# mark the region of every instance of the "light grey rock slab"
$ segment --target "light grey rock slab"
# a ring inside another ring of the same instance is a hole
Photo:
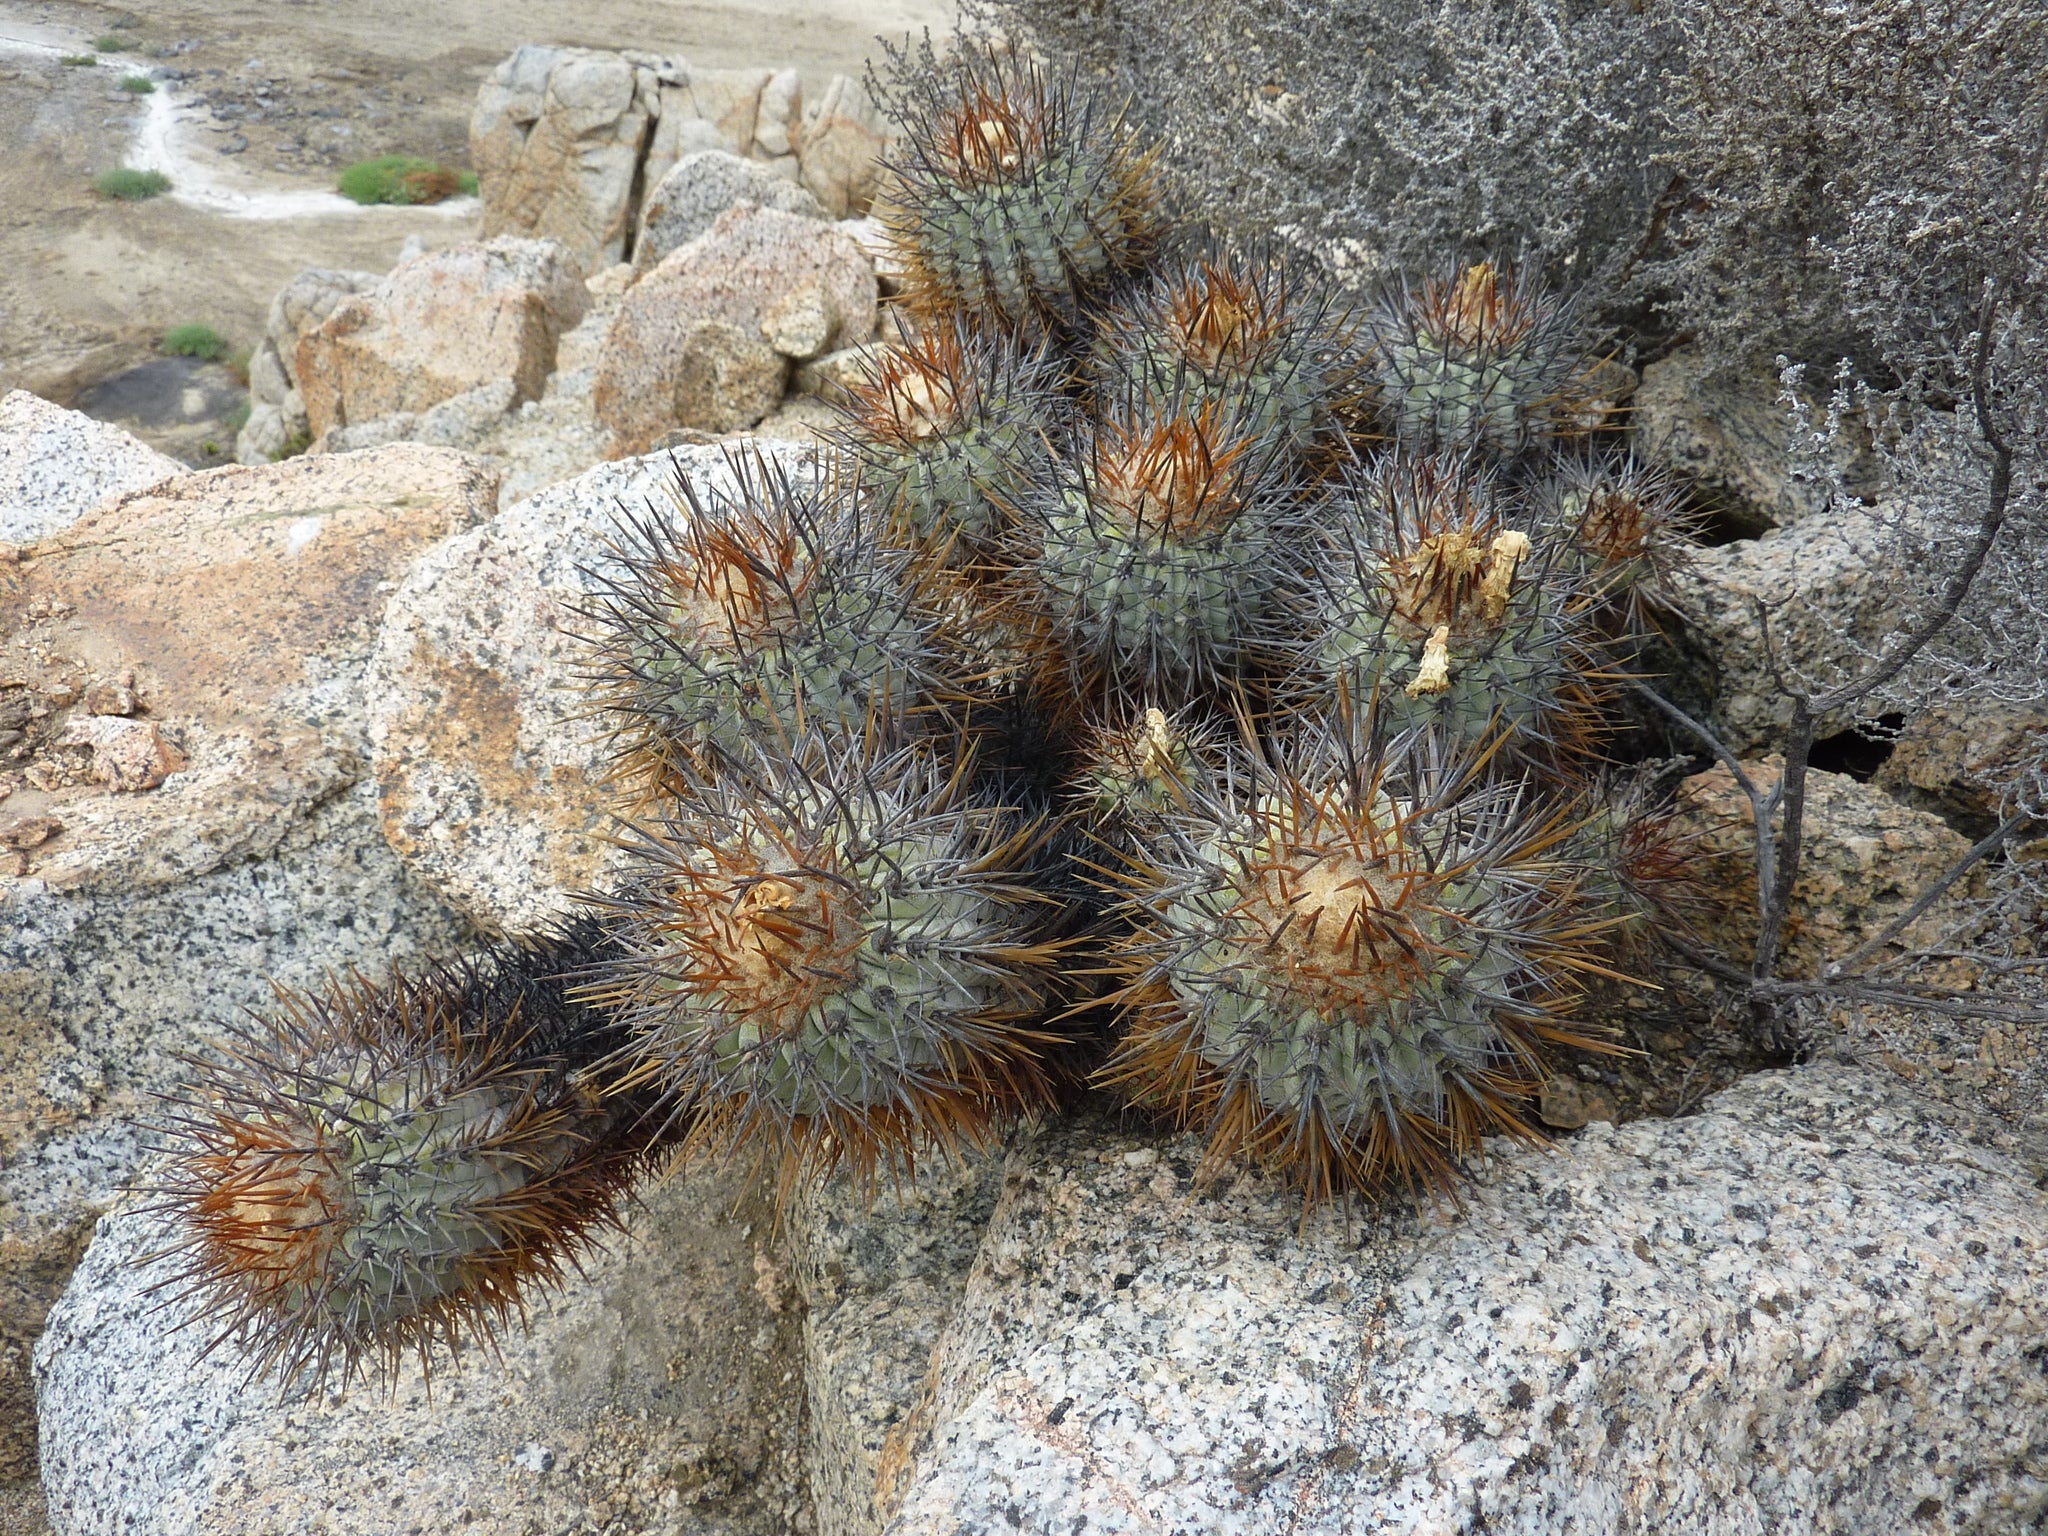
[[[1874,495],[1883,483],[1861,416],[1853,413],[1823,464],[1802,464],[1795,453],[1795,440],[1809,436],[1822,404],[1806,386],[1789,399],[1784,385],[1770,371],[1719,369],[1696,348],[1685,347],[1646,367],[1631,403],[1631,420],[1642,454],[1690,479],[1723,522],[1749,535],[1795,523],[1850,498]]]
[[[1667,577],[1669,597],[1680,618],[1687,649],[1711,675],[1697,680],[1713,702],[1711,725],[1738,756],[1781,747],[1792,716],[1792,701],[1776,680],[1779,669],[1821,691],[1866,667],[1913,609],[1915,583],[1950,526],[1941,511],[1903,500],[1868,506],[1852,501],[1811,512],[1790,526],[1723,546],[1691,550]],[[1822,736],[1851,727],[1854,720],[1839,713],[1820,722]]]
[[[249,417],[236,436],[236,462],[249,467],[274,462],[283,457],[290,444],[291,435],[282,407],[258,401],[253,405]]]
[[[2048,1517],[2048,1384],[2039,1357],[2048,1311],[2048,1213],[2042,1149],[1855,1068],[1825,1066],[1753,1076],[1681,1120],[1591,1126],[1558,1151],[1500,1147],[1455,1208],[1373,1221],[1326,1208],[1303,1221],[1296,1196],[1250,1174],[1203,1194],[1191,1188],[1194,1142],[1148,1144],[1103,1126],[1073,1125],[1014,1155],[983,1252],[938,1355],[930,1442],[909,1479],[892,1536],[945,1532],[1542,1533],[2018,1532]]]
[[[148,447],[122,429],[59,406],[21,389],[0,396],[0,543],[29,543],[67,528],[95,506],[121,492],[137,490],[187,472],[187,466]]]
[[[823,218],[823,210],[814,195],[760,162],[714,149],[686,154],[667,171],[645,202],[633,255],[634,265],[643,272],[652,268],[671,252],[708,230],[721,214],[742,200],[797,215]]]
[[[106,1218],[37,1348],[45,1484],[56,1536],[278,1536],[316,1530],[339,1536],[455,1531],[771,1536],[810,1528],[800,1457],[796,1306],[769,1251],[770,1218],[728,1175],[673,1178],[632,1214],[628,1236],[613,1241],[563,1293],[536,1297],[525,1329],[514,1323],[499,1358],[471,1349],[458,1360],[408,1361],[388,1386],[309,1392],[250,1376],[230,1341],[207,1354],[211,1330],[164,1301],[175,1261],[153,1257],[167,1238],[145,1201],[128,1204]]]
[[[449,952],[463,936],[460,922],[384,843],[365,763],[363,673],[391,586],[426,547],[496,509],[496,479],[459,453],[409,446],[356,457],[187,474],[107,501],[72,528],[29,548],[0,593],[0,670],[30,702],[25,766],[10,778],[2,825],[22,851],[0,868],[0,1480],[32,1468],[35,1426],[25,1355],[96,1218],[138,1166],[144,1140],[133,1123],[185,1075],[180,1056],[215,1044],[251,1010],[272,1005],[271,981],[303,988],[352,965],[376,975],[390,962]],[[99,697],[141,715],[131,725],[177,747],[178,769],[147,789],[83,775],[70,742]]]

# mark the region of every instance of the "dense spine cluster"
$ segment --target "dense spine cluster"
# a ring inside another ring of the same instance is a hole
[[[868,499],[900,541],[944,566],[974,567],[987,558],[1009,527],[1011,509],[1042,469],[1049,434],[1064,403],[1056,364],[1041,347],[1027,350],[1001,336],[978,335],[957,315],[934,323],[874,360],[853,387],[841,445],[860,472]]]
[[[1382,416],[1398,440],[1420,450],[1514,455],[1537,444],[1554,430],[1566,383],[1579,359],[1572,344],[1576,321],[1569,304],[1542,288],[1530,275],[1483,261],[1390,290],[1372,311],[1367,324]]]
[[[584,614],[592,652],[591,677],[612,721],[620,776],[663,797],[689,781],[717,779],[726,763],[818,734],[844,743],[907,740],[915,713],[942,695],[939,634],[944,622],[923,586],[911,555],[882,541],[883,523],[857,498],[835,495],[759,458],[735,457],[729,464],[731,485],[707,493],[683,479],[675,508],[655,506],[627,520],[618,555]]]
[[[1084,698],[1125,691],[1182,702],[1238,683],[1277,615],[1277,600],[1295,533],[1299,500],[1291,475],[1267,442],[1247,433],[1213,401],[1189,408],[1143,397],[1073,423],[1044,480],[1027,494],[1020,509],[1014,588],[1020,605],[1041,617],[1068,670],[1071,690]]]
[[[677,1118],[653,1090],[617,1090],[603,1064],[624,1038],[616,1021],[573,996],[573,979],[611,944],[588,923],[376,984],[355,975],[317,995],[281,992],[277,1012],[240,1033],[217,1058],[195,1063],[195,1079],[173,1107],[182,1143],[156,1193],[182,1226],[180,1253],[188,1286],[251,1356],[252,1370],[348,1378],[466,1336],[488,1340],[517,1309],[523,1284],[558,1280],[616,1219],[620,1198],[658,1154]]]
[[[1604,922],[1581,909],[1574,862],[1558,854],[1570,808],[1535,808],[1509,786],[1444,782],[1441,766],[1382,752],[1360,758],[1339,746],[1242,765],[1231,792],[1195,805],[1119,875],[1139,920],[1115,945],[1129,1024],[1106,1077],[1209,1134],[1212,1159],[1244,1154],[1299,1174],[1313,1200],[1397,1175],[1422,1188],[1447,1184],[1457,1161],[1485,1132],[1530,1133],[1512,1105],[1540,1085],[1543,1041],[1585,1043],[1561,1022],[1575,972],[1591,964]]]
[[[1140,397],[1175,401],[1183,411],[1213,407],[1232,430],[1299,458],[1333,450],[1359,414],[1360,364],[1351,323],[1325,282],[1277,250],[1235,251],[1188,240],[1149,281],[1137,284],[1098,317],[1090,363],[1098,402]]]
[[[1575,312],[1534,278],[1481,261],[1388,291],[1362,314],[1302,261],[1171,230],[1142,145],[1082,87],[1009,49],[900,59],[885,218],[909,285],[817,475],[793,475],[745,455],[625,523],[582,618],[591,691],[617,760],[625,869],[574,935],[460,968],[296,999],[192,1089],[172,1182],[195,1283],[274,1366],[321,1371],[489,1326],[607,1219],[616,1189],[659,1155],[738,1157],[791,1186],[836,1170],[898,1180],[1091,1082],[1205,1135],[1212,1168],[1242,1156],[1298,1178],[1309,1202],[1365,1190],[1442,1190],[1491,1133],[1524,1134],[1552,1045],[1601,1046],[1570,1019],[1585,976],[1613,978],[1682,897],[1682,860],[1655,805],[1600,762],[1614,685],[1635,661],[1681,517],[1670,487],[1574,428]]]
[[[907,309],[919,317],[958,316],[980,329],[1020,337],[1071,336],[1089,310],[1120,282],[1143,270],[1157,246],[1163,223],[1151,160],[1120,115],[1080,88],[1072,73],[1056,73],[1010,48],[964,48],[945,60],[923,57],[919,90],[898,100],[900,137],[893,161],[894,192],[879,209],[909,272]]]
[[[975,802],[931,754],[912,750],[873,760],[820,741],[782,761],[759,757],[752,773],[700,791],[637,839],[634,880],[604,904],[620,952],[597,969],[595,992],[633,1037],[623,1062],[627,1079],[651,1081],[691,1119],[690,1143],[775,1159],[786,1181],[844,1162],[865,1178],[909,1175],[919,1145],[981,1144],[991,1120],[1046,1098],[1035,1049],[1047,1038],[1037,1026],[1055,947],[1038,939],[1043,901],[1021,879],[1038,828],[1001,807]]]

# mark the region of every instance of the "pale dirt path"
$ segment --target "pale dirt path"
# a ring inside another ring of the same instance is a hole
[[[466,125],[479,80],[519,42],[665,50],[706,66],[795,65],[817,86],[835,72],[858,73],[877,35],[949,26],[952,0],[729,0],[721,5],[648,0],[161,0],[129,9],[61,0],[0,0],[0,35],[82,53],[101,34],[127,38],[132,50],[92,68],[65,68],[50,54],[0,48],[0,390],[23,386],[69,404],[84,387],[144,360],[152,341],[173,324],[207,322],[244,348],[257,340],[270,296],[297,270],[310,264],[384,270],[410,232],[438,246],[474,233],[473,210],[335,210],[326,197],[339,166],[373,154],[407,152],[466,164]],[[177,120],[176,156],[218,167],[190,177],[204,207],[164,198],[141,204],[108,203],[89,189],[93,175],[128,161],[154,113],[159,134]],[[225,204],[250,193],[289,199],[289,218],[230,218]],[[136,67],[180,74],[152,98],[121,95],[118,78]],[[219,154],[239,134],[247,149]]]

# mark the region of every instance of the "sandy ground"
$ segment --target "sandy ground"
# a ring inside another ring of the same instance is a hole
[[[144,67],[169,91],[203,104],[204,133],[244,176],[278,190],[324,190],[341,166],[370,155],[405,152],[467,164],[466,129],[479,80],[519,42],[658,49],[710,66],[796,65],[815,89],[836,72],[858,73],[878,36],[949,25],[951,0],[726,0],[718,5],[658,0],[161,0],[137,8],[0,0],[0,391],[21,386],[71,406],[95,386],[149,360],[155,340],[172,325],[208,323],[239,348],[256,341],[272,293],[308,264],[383,270],[415,230],[435,247],[473,234],[473,216],[391,208],[282,220],[234,220],[162,199],[132,204],[106,201],[91,190],[92,177],[123,162],[150,102],[119,90],[122,76]],[[62,65],[57,48],[89,54],[102,36],[125,44],[90,67]]]

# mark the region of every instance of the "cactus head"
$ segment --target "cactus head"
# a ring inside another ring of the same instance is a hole
[[[1308,271],[1264,249],[1247,252],[1195,248],[1175,254],[1150,283],[1131,292],[1097,317],[1095,371],[1111,399],[1135,392],[1199,404],[1212,402],[1248,436],[1283,443],[1298,456],[1333,445],[1355,407],[1359,367],[1353,346],[1356,323]]]
[[[1572,874],[1555,858],[1556,823],[1532,819],[1511,789],[1460,786],[1441,798],[1404,797],[1383,762],[1302,774],[1288,767],[1252,769],[1232,795],[1147,843],[1122,883],[1143,924],[1119,954],[1129,1031],[1104,1075],[1141,1102],[1164,1108],[1209,1137],[1211,1165],[1243,1154],[1300,1177],[1310,1203],[1353,1188],[1441,1188],[1487,1132],[1533,1135],[1516,1106],[1542,1082],[1541,1045],[1548,1039],[1584,1044],[1560,1023],[1574,969],[1586,963],[1586,934],[1571,912]]]
[[[1187,815],[1193,804],[1211,794],[1211,765],[1218,754],[1216,731],[1148,705],[1116,723],[1095,726],[1086,733],[1069,794],[1070,818],[1091,841],[1116,849],[1127,847],[1141,826],[1157,829]]]
[[[1018,495],[1034,476],[1065,405],[1053,370],[1042,351],[1024,352],[1000,336],[978,337],[956,317],[933,322],[918,335],[880,354],[852,390],[841,444],[861,467],[861,484],[883,510],[894,536],[944,563],[972,565],[995,547]]]
[[[1150,160],[1119,114],[1103,109],[1070,73],[1056,78],[1012,48],[963,43],[951,59],[937,60],[928,49],[903,64],[894,110],[901,139],[894,159],[886,163],[894,186],[877,210],[905,262],[905,302],[920,316],[958,314],[974,327],[1025,338],[1065,334],[1112,284],[1145,266],[1157,242],[1162,218]]]
[[[1621,615],[1628,629],[1640,630],[1652,619],[1658,593],[1693,525],[1682,491],[1668,474],[1630,458],[1568,461],[1546,481],[1541,491],[1545,524],[1585,570],[1605,606]]]
[[[1453,460],[1386,456],[1351,487],[1350,517],[1331,529],[1310,583],[1312,609],[1290,692],[1308,709],[1333,697],[1357,717],[1398,731],[1426,725],[1475,744],[1498,728],[1507,734],[1511,757],[1544,764],[1583,749],[1600,727],[1597,703],[1603,664],[1582,573],[1541,530],[1513,515],[1494,483]]]
[[[765,460],[730,459],[730,486],[705,491],[681,481],[681,517],[656,507],[629,521],[619,542],[620,567],[607,573],[581,615],[592,658],[588,672],[609,710],[623,779],[667,791],[683,779],[716,776],[722,759],[747,756],[758,742],[788,742],[807,732],[901,740],[918,712],[951,691],[940,676],[936,635],[940,622],[906,552],[887,546],[855,497],[799,480]]]
[[[1479,262],[1451,276],[1426,279],[1419,288],[1405,285],[1385,295],[1369,322],[1381,410],[1396,438],[1413,449],[1514,454],[1548,434],[1551,402],[1576,365],[1571,339],[1576,319],[1570,306],[1522,273],[1504,272],[1490,262]]]
[[[1143,398],[1087,426],[1020,509],[1020,587],[1024,604],[1040,613],[1069,667],[1071,688],[1082,695],[1134,693],[1177,704],[1239,677],[1264,634],[1286,566],[1295,505],[1290,478],[1272,446],[1246,434],[1213,402],[1188,410]]]
[[[1586,814],[1563,843],[1566,854],[1583,874],[1574,898],[1589,921],[1604,926],[1603,941],[1612,956],[1626,965],[1652,954],[1661,936],[1692,931],[1704,897],[1697,873],[1701,862],[1697,834],[1682,831],[1674,808],[1651,795],[1648,776],[1639,772],[1631,781],[1606,775],[1588,800]]]
[[[961,780],[915,750],[875,760],[815,745],[788,759],[757,756],[753,772],[702,792],[674,819],[638,832],[627,890],[607,902],[624,954],[603,969],[594,988],[633,1034],[631,1078],[647,1078],[699,1116],[688,1147],[745,1152],[780,1171],[784,1184],[843,1164],[865,1179],[908,1174],[920,1150],[981,1143],[999,1117],[1042,1096],[1038,1051],[1048,1037],[1028,1027],[1051,953],[1033,940],[1037,899],[1014,882],[1034,832],[1000,809],[968,803]]]
[[[179,1100],[171,1163],[157,1190],[184,1233],[181,1252],[197,1320],[222,1320],[253,1356],[253,1373],[350,1379],[436,1344],[494,1337],[531,1283],[555,1284],[616,1218],[618,1199],[658,1146],[668,1119],[648,1093],[601,1099],[590,1070],[619,1040],[608,1022],[568,998],[566,974],[592,958],[596,935],[586,926],[530,946],[502,946],[479,960],[373,984],[358,975],[317,995],[281,992],[279,1011],[238,1036],[220,1060],[196,1063],[197,1079]]]

